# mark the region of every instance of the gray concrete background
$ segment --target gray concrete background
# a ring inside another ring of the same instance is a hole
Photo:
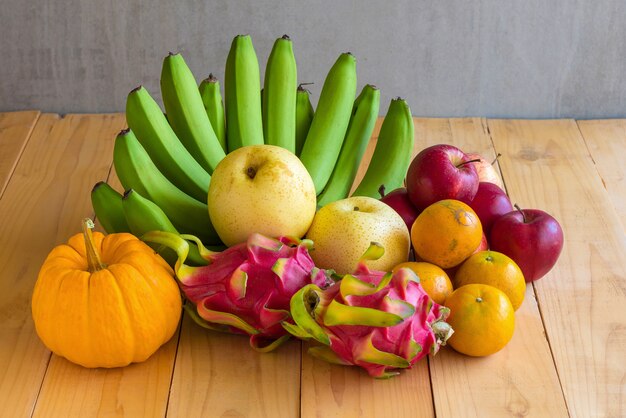
[[[483,0],[311,1],[232,0],[216,2],[197,0],[116,1],[112,0],[0,0],[0,112],[35,108],[53,112],[104,112],[124,110],[127,91],[142,83],[157,97],[162,59],[170,51],[181,52],[199,81],[211,72],[223,80],[224,65],[232,37],[239,33],[252,34],[262,73],[274,39],[287,32],[294,41],[300,81],[317,83],[311,87],[315,102],[326,73],[340,52],[351,51],[357,58],[359,88],[368,82],[377,85],[382,92],[381,113],[385,113],[390,99],[399,95],[407,99],[415,116],[469,116],[543,118],[563,117],[592,118],[626,117],[626,0]]]

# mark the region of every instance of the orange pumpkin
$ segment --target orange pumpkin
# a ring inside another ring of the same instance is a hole
[[[118,367],[145,360],[173,336],[179,323],[182,305],[180,293],[171,267],[147,245],[131,234],[123,233],[104,235],[98,232],[92,232],[93,223],[87,218],[83,223],[83,232],[72,236],[67,243],[54,248],[43,263],[34,290],[32,300],[32,313],[37,333],[43,342],[53,353],[86,367]]]

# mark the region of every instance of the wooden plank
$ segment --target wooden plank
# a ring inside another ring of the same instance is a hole
[[[21,111],[19,112],[12,112],[0,113],[0,197],[2,197],[8,183],[10,177],[19,159],[38,118],[41,112],[37,111]]]
[[[198,326],[186,315],[183,321],[167,416],[174,417],[218,416],[223,417],[298,417],[300,402],[300,341],[290,341],[271,353],[257,353],[249,347],[246,336],[225,334],[209,331]]]
[[[457,353],[449,347],[444,347],[437,355],[430,359],[430,369],[436,416],[469,416],[486,417],[520,416],[530,412],[535,416],[567,416],[555,369],[543,331],[540,315],[532,291],[527,291],[525,302],[516,314],[517,325],[513,340],[500,353],[481,359],[468,357]],[[467,152],[479,153],[489,160],[495,158],[495,152],[486,129],[485,120],[478,118],[457,119],[416,119],[416,152],[428,146],[440,143],[452,144]]]
[[[626,119],[613,119],[609,120],[593,120],[577,121],[578,125],[596,168],[615,208],[622,225],[622,229],[626,232],[626,185],[626,165],[622,159],[626,149]]]
[[[30,298],[39,267],[52,245],[58,241],[52,222],[33,222],[33,219],[52,219],[46,212],[46,187],[42,187],[44,182],[50,183],[49,172],[39,169],[39,163],[43,167],[51,166],[51,160],[58,164],[60,158],[58,154],[52,159],[43,148],[47,136],[57,121],[57,116],[44,114],[40,117],[31,136],[30,143],[15,170],[16,174],[5,190],[4,197],[0,202],[0,219],[12,221],[0,223],[0,265],[4,271],[0,278],[0,286],[3,290],[0,294],[0,345],[0,404],[7,417],[30,417],[50,355],[36,336],[30,312]],[[34,206],[38,202],[39,208]]]
[[[124,368],[104,369],[88,369],[74,364],[56,355],[52,355],[34,413],[34,417],[94,417],[105,416],[128,417],[164,417],[167,406],[168,392],[174,365],[178,336],[178,331],[174,337],[145,362],[130,365]]]
[[[403,371],[400,375],[388,380],[378,380],[371,377],[361,368],[355,367],[333,365],[308,355],[303,349],[302,369],[301,418],[314,417],[320,418],[333,417],[434,417],[434,414],[427,360],[423,359],[414,365],[412,369]]]
[[[34,405],[49,358],[49,353],[40,342],[35,333],[30,311],[30,297],[41,264],[53,246],[65,241],[71,234],[79,230],[80,219],[89,213],[87,187],[89,181],[108,168],[110,149],[103,145],[103,141],[84,141],[85,137],[95,136],[97,132],[89,130],[83,121],[70,117],[60,120],[57,115],[44,114],[40,116],[28,143],[0,202],[0,219],[11,221],[0,223],[0,264],[4,271],[0,278],[0,342],[0,402],[4,415],[13,417],[30,416]],[[100,131],[111,123],[111,117],[99,116],[93,120],[101,121],[93,126]]]
[[[534,283],[535,290],[570,415],[575,417],[622,416],[626,414],[626,252],[626,239],[621,225],[575,122],[571,120],[541,121],[508,120],[490,120],[488,124],[496,149],[503,154],[500,161],[503,171],[507,176],[507,186],[512,197],[523,207],[541,209],[551,214],[561,223],[565,237],[565,245],[559,261],[550,273]],[[525,358],[518,358],[529,367],[531,363]]]

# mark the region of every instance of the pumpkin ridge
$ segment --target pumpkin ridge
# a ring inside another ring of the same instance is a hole
[[[85,258],[72,246],[65,244],[61,244],[52,250],[44,262],[44,268],[50,269],[54,268],[69,269],[77,269],[87,271],[87,264]],[[53,266],[49,266],[47,262],[50,258],[56,260]],[[59,261],[62,261],[63,265],[59,265]]]
[[[147,349],[146,345],[140,342],[149,339],[159,342],[159,347],[171,338],[170,330],[162,327],[155,329],[150,325],[157,323],[168,323],[168,317],[161,304],[146,306],[130,299],[134,297],[142,302],[141,295],[138,291],[140,286],[142,286],[141,293],[146,292],[156,293],[155,288],[151,284],[149,279],[144,280],[136,279],[137,275],[144,277],[148,272],[144,271],[129,263],[118,264],[115,270],[119,269],[122,274],[114,274],[117,286],[120,288],[128,313],[129,306],[135,306],[135,309],[129,312],[135,316],[132,327],[135,340],[133,361],[142,361],[148,358],[153,352]],[[134,279],[129,290],[122,280],[126,280],[132,276]],[[163,300],[163,295],[159,295],[159,300]],[[131,274],[124,270],[132,270]],[[138,306],[142,311],[137,310]],[[141,285],[137,285],[140,281]]]
[[[182,311],[182,298],[179,285],[172,269],[163,259],[159,257],[163,261],[162,265],[153,265],[149,266],[144,263],[137,263],[141,258],[134,258],[129,264],[135,266],[135,263],[139,264],[140,270],[145,272],[144,277],[149,277],[153,280],[146,280],[146,282],[152,292],[159,295],[159,300],[170,304],[162,303],[154,308],[159,310],[163,316],[164,323],[172,323],[172,329],[162,329],[163,333],[161,345],[167,343],[177,330],[180,321],[168,321],[173,314],[167,311],[172,310],[178,311],[179,315]],[[146,244],[145,246],[151,253],[154,250]],[[148,266],[151,271],[145,271]],[[173,292],[174,288],[177,291]]]
[[[129,362],[133,362],[137,361],[137,329],[136,325],[141,321],[131,321],[131,313],[134,313],[132,308],[129,304],[127,292],[123,291],[116,273],[114,270],[122,270],[127,268],[127,265],[118,263],[110,266],[106,270],[111,277],[111,289],[115,291],[118,301],[118,309],[120,316],[119,320],[124,320],[124,327],[131,329],[130,336],[130,340],[126,340],[125,343],[126,349],[132,353],[129,359]],[[133,268],[133,273],[138,274],[142,273]]]
[[[163,297],[169,294],[160,281],[165,280],[171,281],[171,283],[179,290],[178,280],[174,277],[174,273],[170,266],[163,260],[163,265],[157,265],[157,266],[146,263],[148,257],[153,258],[157,255],[153,255],[154,250],[146,245],[147,250],[152,254],[148,254],[144,251],[136,250],[126,254],[123,257],[120,261],[120,263],[131,265],[137,269],[150,285],[151,290]]]
[[[103,254],[107,254],[107,258],[111,264],[120,263],[129,258],[130,253],[139,252],[144,254],[149,253],[152,255],[156,252],[142,241],[141,241],[134,236],[129,234],[116,234],[105,237],[103,244]],[[128,236],[119,237],[118,235],[126,235]]]
[[[59,277],[55,279],[48,278],[48,275],[41,275],[42,279],[37,281],[34,291],[32,306],[33,315],[43,318],[42,322],[36,323],[36,332],[41,336],[46,336],[50,346],[49,349],[54,352],[59,346],[57,340],[60,340],[61,338],[56,339],[57,333],[49,333],[49,330],[54,329],[55,318],[58,313],[55,309],[60,296],[60,290],[63,282],[67,276],[73,273],[73,270],[62,269]],[[55,296],[54,301],[46,303],[42,301],[51,297]],[[40,309],[41,305],[48,309]],[[53,288],[56,282],[56,289]],[[47,289],[49,287],[52,289]]]
[[[69,270],[64,276],[59,288],[55,302],[54,316],[51,319],[50,325],[53,333],[57,336],[57,346],[61,355],[71,361],[76,361],[71,354],[72,352],[84,353],[88,347],[82,335],[89,334],[90,328],[81,316],[83,312],[78,305],[77,300],[79,295],[84,295],[88,292],[84,290],[89,287],[90,275],[88,272],[80,270]],[[59,295],[68,294],[72,294],[72,302],[68,303],[63,301],[59,301]],[[75,318],[80,317],[80,321],[68,321],[68,318]]]

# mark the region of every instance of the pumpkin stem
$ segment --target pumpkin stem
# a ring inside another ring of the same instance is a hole
[[[84,218],[82,224],[83,234],[84,238],[89,272],[92,273],[106,268],[105,264],[103,264],[97,251],[94,245],[93,238],[92,229],[94,228],[94,224],[92,220],[88,218]]]

